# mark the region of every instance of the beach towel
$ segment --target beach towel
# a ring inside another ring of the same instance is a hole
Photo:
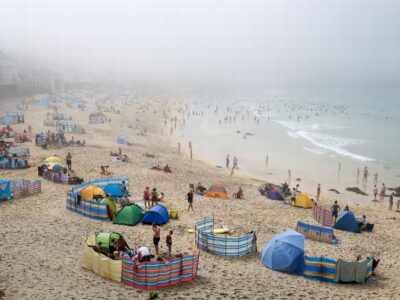
[[[335,282],[353,282],[364,283],[366,279],[367,271],[367,260],[359,261],[350,261],[339,259],[337,262],[336,271]]]

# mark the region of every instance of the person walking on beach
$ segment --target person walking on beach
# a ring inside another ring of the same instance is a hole
[[[321,186],[319,183],[317,186],[317,190],[316,201],[319,201],[321,192]]]
[[[389,197],[389,210],[393,210],[393,206],[394,198],[395,193],[393,192],[392,192]]]
[[[229,154],[227,154],[226,159],[226,168],[229,168],[230,162]]]
[[[340,207],[337,203],[337,202],[336,200],[331,208],[332,215],[334,218],[334,222],[336,222],[338,215],[338,214],[340,211]]]
[[[192,144],[190,140],[189,143],[189,147],[190,155],[190,159],[192,159]]]
[[[381,187],[380,194],[380,200],[382,203],[383,205],[386,189],[386,187],[384,183],[383,182]]]
[[[233,167],[234,169],[238,169],[238,158],[235,156],[234,155],[233,162]]]
[[[269,157],[267,154],[266,159],[266,165],[268,165]]]
[[[375,186],[378,182],[378,173],[375,173],[374,176],[374,184]]]
[[[172,239],[173,231],[171,231],[173,230],[169,231],[169,233],[166,237],[166,246],[167,244],[169,258],[171,258],[172,243]]]
[[[155,249],[157,256],[159,255],[159,251],[160,233],[160,228],[157,224],[153,223],[152,228],[154,234],[153,235],[153,243],[155,247]]]
[[[68,152],[68,154],[66,156],[66,162],[68,170],[71,170],[72,168],[72,156],[70,152]]]
[[[291,171],[292,170],[288,169],[288,181],[289,185],[291,181]]]
[[[357,179],[356,177],[357,181],[357,185],[359,183],[360,169],[361,168],[357,168]]]
[[[363,183],[366,184],[367,182],[368,174],[368,170],[367,166],[365,166],[363,176]]]
[[[186,198],[188,202],[188,212],[191,208],[192,210],[193,211],[194,211],[193,206],[194,193],[192,189],[187,193]]]
[[[374,197],[374,201],[377,201],[378,188],[377,187],[375,183],[373,191]]]

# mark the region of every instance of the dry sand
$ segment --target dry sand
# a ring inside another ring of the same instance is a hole
[[[133,199],[139,199],[145,186],[156,187],[165,193],[164,205],[169,209],[179,210],[179,220],[172,220],[162,228],[161,252],[166,253],[165,236],[170,229],[174,230],[173,251],[179,253],[196,251],[193,234],[187,233],[187,229],[194,227],[194,221],[214,215],[217,224],[231,226],[234,235],[253,230],[257,232],[259,253],[264,245],[274,234],[294,228],[298,220],[316,224],[311,217],[311,211],[293,207],[261,197],[257,190],[260,181],[237,174],[230,176],[228,171],[215,168],[204,162],[196,159],[196,151],[194,147],[194,160],[189,159],[187,153],[177,154],[176,150],[155,120],[162,119],[161,110],[171,104],[143,97],[137,103],[124,109],[122,115],[107,113],[112,119],[112,124],[88,125],[88,114],[96,109],[92,103],[85,111],[73,110],[61,104],[62,111],[69,114],[87,130],[87,135],[74,135],[76,139],[85,138],[88,146],[43,150],[30,142],[32,168],[21,170],[0,170],[1,179],[25,178],[38,179],[36,167],[48,156],[56,154],[64,158],[69,150],[73,157],[73,169],[86,180],[101,178],[99,165],[111,165],[112,176],[128,176]],[[16,200],[12,206],[9,202],[0,204],[0,288],[5,294],[6,299],[146,299],[149,292],[136,289],[105,279],[81,267],[82,237],[100,231],[117,231],[123,234],[130,245],[152,244],[152,232],[149,226],[138,225],[133,227],[113,225],[112,223],[92,220],[66,210],[65,205],[67,186],[42,180],[42,194]],[[239,258],[226,258],[201,252],[199,276],[195,281],[159,290],[160,299],[390,299],[400,299],[399,225],[400,215],[383,207],[367,205],[371,201],[366,197],[355,197],[338,203],[343,207],[348,203],[356,215],[366,214],[369,221],[376,224],[373,233],[352,234],[340,231],[335,232],[341,243],[337,246],[306,240],[306,255],[353,259],[359,254],[363,256],[373,255],[381,259],[376,280],[363,285],[322,283],[283,273],[271,271],[260,262],[259,254],[252,254]],[[194,212],[187,212],[187,202],[183,199],[190,183],[200,182],[207,186],[216,181],[223,182],[230,194],[241,185],[245,192],[245,200],[223,200],[195,197]],[[30,124],[35,132],[50,129],[41,125],[47,109],[38,105],[31,105],[27,114],[26,123],[13,126],[19,132]],[[133,146],[124,145],[122,149],[130,158],[132,162],[121,164],[112,164],[108,152],[117,150],[116,138],[119,133],[125,134]],[[149,170],[149,166],[167,163],[171,166],[173,173],[169,174]],[[323,198],[320,202],[328,206],[332,205],[333,198]],[[146,127],[148,131],[147,136],[138,136],[137,132]],[[147,151],[157,156],[151,159],[141,155]],[[147,103],[148,110],[141,111],[142,103]]]

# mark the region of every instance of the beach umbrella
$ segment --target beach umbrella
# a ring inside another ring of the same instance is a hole
[[[52,157],[48,157],[45,161],[45,162],[54,163],[56,162],[61,163],[61,159],[59,157],[53,156]]]
[[[264,246],[261,257],[262,263],[272,270],[296,274],[303,274],[304,268],[304,236],[294,230],[290,230],[276,235]]]

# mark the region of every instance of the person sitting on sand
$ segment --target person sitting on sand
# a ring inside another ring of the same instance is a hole
[[[172,171],[168,165],[168,164],[164,166],[163,171],[167,173],[172,173]]]
[[[350,211],[349,208],[349,206],[347,204],[344,209],[344,211]]]
[[[154,166],[149,169],[153,170],[162,170],[160,166],[158,165],[156,166]]]
[[[101,166],[101,174],[104,175],[110,175],[110,171],[109,173],[108,168],[110,166]]]
[[[366,215],[363,215],[362,218],[357,220],[357,222],[360,227],[365,224],[366,224]]]
[[[196,188],[195,192],[198,196],[199,195],[203,196],[205,191],[206,191],[206,188],[199,182]]]
[[[242,199],[244,195],[243,192],[242,188],[240,186],[238,190],[238,191],[233,193],[233,196],[238,199]]]
[[[130,204],[130,201],[127,195],[126,194],[122,196],[121,201],[121,207],[124,207]]]

